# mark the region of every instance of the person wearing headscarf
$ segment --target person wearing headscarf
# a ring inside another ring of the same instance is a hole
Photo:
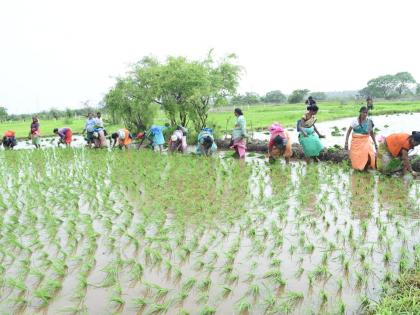
[[[348,145],[350,134],[353,131],[349,155],[351,162],[353,168],[361,171],[365,170],[369,167],[372,169],[376,168],[376,155],[371,143],[373,143],[377,152],[378,148],[373,129],[374,125],[372,120],[368,116],[368,108],[364,106],[359,109],[359,115],[351,124],[346,135],[345,146],[345,150],[348,150]]]
[[[185,153],[187,148],[187,142],[186,138],[187,134],[187,129],[181,126],[177,126],[176,130],[173,133],[170,139],[169,144],[169,151],[170,153],[177,152]]]
[[[15,135],[15,131],[9,130],[7,130],[4,134],[2,141],[2,143],[3,147],[7,150],[11,150],[17,145],[17,141]]]
[[[268,146],[268,154],[270,162],[274,162],[278,158],[282,156],[284,157],[287,164],[289,163],[290,158],[293,154],[292,150],[292,146],[291,139],[289,135],[285,129],[278,123],[273,123],[268,129],[270,133],[270,138]]]
[[[384,138],[379,145],[378,154],[378,170],[384,173],[389,174],[398,171],[402,169],[403,173],[407,173],[410,172],[414,176],[418,176],[417,172],[413,171],[408,155],[408,152],[420,144],[420,131],[413,131],[411,135],[407,133],[394,133]]]

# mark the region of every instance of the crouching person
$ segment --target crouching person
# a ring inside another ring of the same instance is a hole
[[[203,128],[200,132],[198,136],[198,142],[196,152],[199,155],[211,156],[213,154],[217,151],[217,146],[214,140],[213,134],[213,130],[210,128]]]
[[[169,144],[169,152],[171,153],[176,152],[185,153],[187,148],[187,142],[186,138],[187,134],[187,129],[181,126],[177,126],[176,130],[173,133],[170,139]]]
[[[292,145],[290,137],[286,130],[278,123],[274,123],[269,127],[270,137],[268,148],[269,163],[273,163],[282,156],[285,158],[286,164],[288,164],[293,153],[292,150]]]
[[[128,148],[132,141],[132,137],[128,130],[124,128],[125,129],[119,129],[118,132],[112,134],[111,137],[111,141],[113,141],[112,146],[113,149],[116,145],[118,140],[118,146],[121,150],[123,148],[128,149]]]
[[[63,128],[59,128],[61,129],[56,128],[53,130],[54,134],[58,135],[59,137],[58,147],[60,144],[64,144],[65,146],[70,147],[71,146],[72,138],[72,130],[69,128],[65,127]]]
[[[17,145],[17,141],[15,136],[15,132],[11,130],[9,130],[5,132],[3,137],[2,142],[3,145],[6,150],[11,150]]]

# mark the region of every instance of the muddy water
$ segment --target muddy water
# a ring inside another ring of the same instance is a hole
[[[375,133],[377,137],[382,136],[386,136],[392,133],[403,132],[411,133],[413,131],[420,131],[420,113],[413,113],[411,114],[403,114],[370,116],[375,125]],[[344,148],[345,141],[345,137],[347,130],[351,123],[356,117],[352,118],[347,118],[331,121],[321,122],[316,124],[318,131],[327,137],[321,140],[325,147],[339,145]],[[264,140],[268,140],[269,138],[268,132],[255,132],[253,136],[255,139]],[[292,138],[293,142],[298,143],[298,133],[296,132],[296,128],[290,128],[288,131]],[[411,154],[420,154],[420,148],[416,147]],[[334,136],[332,132],[338,128],[339,133]]]
[[[207,306],[214,308],[216,314],[239,314],[241,305],[250,304],[250,314],[277,313],[305,314],[312,313],[331,313],[339,310],[339,302],[344,303],[346,314],[360,314],[361,295],[375,301],[379,298],[385,273],[397,275],[402,264],[413,265],[413,245],[419,243],[420,183],[396,178],[383,178],[373,173],[361,174],[346,170],[336,165],[305,165],[300,163],[268,165],[258,157],[246,159],[251,171],[248,176],[240,177],[247,171],[246,166],[238,167],[235,162],[224,159],[207,167],[196,158],[181,170],[191,178],[190,170],[199,175],[203,168],[208,176],[215,176],[214,183],[229,194],[218,209],[211,209],[211,193],[200,198],[201,190],[196,190],[196,208],[184,219],[173,201],[182,191],[194,186],[207,187],[206,182],[173,176],[185,157],[157,157],[148,152],[145,159],[137,151],[127,155],[98,154],[79,149],[68,171],[59,167],[69,152],[44,153],[49,162],[44,180],[47,186],[40,191],[25,173],[31,169],[25,164],[19,164],[21,172],[8,175],[0,184],[5,192],[2,198],[3,223],[13,224],[16,214],[22,223],[29,218],[33,208],[38,219],[35,229],[40,236],[42,247],[31,254],[31,267],[42,268],[42,252],[49,254],[51,261],[60,256],[60,249],[66,252],[67,271],[60,281],[62,288],[55,293],[47,306],[40,308],[41,303],[34,293],[37,288],[31,275],[27,279],[27,290],[23,293],[29,304],[17,314],[115,314],[158,314],[160,309],[168,314],[177,314],[184,310],[191,314],[198,314]],[[19,277],[22,259],[28,254],[20,253],[13,258],[2,253],[1,262],[6,268],[3,279]],[[17,226],[14,232],[2,226],[0,244],[10,250],[20,251],[4,242],[15,235],[26,244],[32,244],[35,239]],[[1,290],[0,313],[12,313],[16,310],[11,304],[18,291],[7,284]],[[88,284],[84,295],[77,289],[82,266],[90,258],[95,258],[87,277]],[[143,266],[143,275],[139,281],[133,281],[131,259]],[[237,178],[248,180],[248,187],[238,192],[228,185]],[[120,177],[121,165],[133,171],[129,182]],[[64,191],[54,188],[65,180],[71,188]],[[207,220],[201,219],[201,212],[217,211]],[[51,235],[52,218],[56,218],[57,234]],[[53,268],[45,267],[47,277],[56,278]],[[199,211],[201,198],[208,198],[207,207]],[[144,299],[144,308],[136,307],[134,300]],[[167,188],[154,181],[163,178],[169,183]],[[19,204],[15,204],[15,188],[22,197]],[[0,158],[0,168],[4,169],[7,156]],[[237,208],[244,207],[237,216],[229,217]],[[154,174],[145,162],[152,163],[157,170]],[[72,252],[72,234],[78,241]],[[60,247],[53,246],[54,240],[59,241]],[[116,281],[107,282],[113,274]],[[28,155],[18,162],[27,162]],[[91,229],[97,234],[88,236]],[[138,247],[132,239],[133,235],[138,242]],[[192,206],[185,200],[185,207]]]

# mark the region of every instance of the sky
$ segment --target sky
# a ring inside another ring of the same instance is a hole
[[[76,0],[69,1],[57,0],[0,0],[0,106],[6,107],[10,113],[32,113],[51,108],[80,108],[84,102],[97,105],[115,82],[115,78],[127,72],[130,65],[145,56],[152,55],[164,61],[167,56],[186,56],[193,59],[204,58],[212,48],[219,57],[232,53],[238,55],[238,63],[245,68],[240,81],[239,92],[252,91],[261,94],[278,89],[285,93],[304,88],[314,91],[357,90],[364,87],[369,79],[380,75],[408,71],[420,82],[420,53],[418,12],[420,12],[420,0],[276,0],[243,1],[229,0],[160,0],[138,1]]]

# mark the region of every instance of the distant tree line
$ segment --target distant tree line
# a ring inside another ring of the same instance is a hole
[[[27,114],[8,114],[6,108],[0,106],[0,122],[9,121],[22,121],[30,120],[33,116],[37,116],[39,119],[48,120],[52,119],[56,120],[61,119],[71,119],[81,117],[86,117],[89,112],[95,112],[101,108],[99,107],[94,107],[86,104],[83,108],[76,109],[72,109],[68,108],[63,110],[55,109],[57,108],[52,108],[48,110],[41,111],[37,113]]]
[[[288,103],[292,104],[299,103],[303,102],[306,97],[310,95],[315,99],[320,101],[327,99],[326,93],[322,92],[314,92],[310,93],[309,89],[301,89],[297,90],[294,90],[288,97],[279,90],[275,90],[267,92],[263,97],[257,93],[253,92],[247,92],[243,94],[239,94],[230,99],[230,105],[248,105],[264,103],[271,104],[279,104]]]

